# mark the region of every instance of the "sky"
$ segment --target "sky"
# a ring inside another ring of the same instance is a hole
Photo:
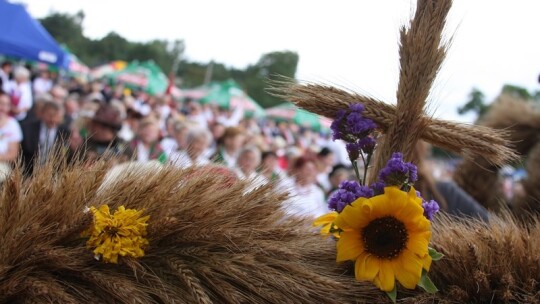
[[[205,62],[212,60],[239,68],[255,63],[262,54],[273,51],[291,50],[297,52],[300,57],[297,73],[298,80],[329,84],[375,97],[390,103],[395,103],[399,69],[398,56],[398,34],[400,26],[407,24],[414,11],[414,0],[336,0],[332,1],[312,0],[226,0],[175,0],[130,1],[122,0],[22,0],[35,18],[43,17],[53,11],[74,13],[81,10],[85,13],[84,27],[85,35],[92,38],[101,38],[113,30],[131,41],[147,41],[153,39],[184,39],[186,46],[185,57],[191,60]],[[476,87],[485,93],[489,102],[495,98],[504,84],[513,84],[540,91],[538,80],[540,72],[540,42],[537,23],[540,0],[455,0],[448,19],[445,37],[451,39],[451,47],[431,93],[428,111],[433,117],[472,123],[474,115],[458,116],[456,108],[465,103],[472,88]]]

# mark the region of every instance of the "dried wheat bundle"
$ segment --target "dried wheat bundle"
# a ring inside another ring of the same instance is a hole
[[[350,264],[335,264],[335,241],[325,241],[305,221],[286,218],[279,207],[287,196],[267,186],[245,194],[245,184],[218,173],[215,167],[185,170],[129,166],[107,177],[109,163],[102,162],[90,167],[60,165],[56,162],[48,164],[29,180],[24,181],[18,170],[4,183],[0,197],[0,303],[315,303],[368,303],[388,301],[386,296],[369,284],[356,283]],[[402,291],[403,300],[415,302],[452,301],[484,301],[487,295],[497,301],[533,302],[540,289],[539,282],[540,230],[540,224],[537,220],[528,226],[520,226],[510,217],[492,219],[490,226],[479,222],[442,218],[435,223],[434,242],[448,257],[434,265],[431,274],[442,291],[434,296],[417,291]],[[137,259],[124,258],[119,264],[108,264],[95,260],[80,234],[91,223],[91,216],[83,211],[86,206],[95,206],[106,203],[113,209],[123,204],[128,208],[144,209],[150,217],[148,232],[149,246],[144,257]]]
[[[318,84],[296,84],[288,81],[274,82],[275,88],[270,91],[274,94],[289,99],[300,107],[317,114],[333,119],[339,109],[345,109],[352,104],[361,103],[367,107],[362,114],[375,122],[382,131],[386,132],[396,119],[396,106],[388,104],[373,98],[345,91],[334,87]],[[439,120],[434,120],[427,116],[423,116],[420,120],[430,121],[422,132],[424,139],[434,145],[469,158],[479,155],[496,164],[504,164],[517,158],[515,152],[508,146],[507,133],[503,130],[496,130],[489,128],[455,123]]]
[[[445,253],[445,258],[435,264],[431,272],[433,279],[443,292],[438,296],[442,299],[462,303],[478,303],[482,302],[499,303],[540,303],[540,233],[540,222],[539,218],[533,218],[528,223],[524,224],[507,213],[497,216],[493,215],[488,223],[470,219],[460,219],[441,216],[434,224],[434,243],[438,249]]]
[[[537,190],[540,186],[540,175],[536,172],[539,164],[538,156],[535,156],[540,148],[532,149],[540,143],[540,113],[533,108],[532,104],[507,94],[502,94],[493,102],[493,106],[479,122],[482,126],[505,131],[509,140],[521,159],[529,156],[527,163],[529,177],[524,184],[527,196],[519,198],[515,204],[518,211],[524,208],[540,211],[540,194]],[[477,200],[490,210],[499,211],[505,204],[498,175],[499,166],[493,165],[480,156],[472,159],[466,159],[458,168],[454,176],[457,183]]]
[[[334,243],[321,238],[306,221],[286,219],[279,206],[287,194],[276,193],[269,185],[244,195],[245,183],[233,180],[214,168],[183,170],[168,167],[148,169],[152,166],[128,166],[107,176],[108,162],[103,162],[89,167],[71,167],[50,163],[35,174],[31,180],[23,180],[18,170],[3,185],[0,197],[0,303],[54,302],[71,303],[325,303],[342,303],[357,299],[361,302],[371,302],[381,297],[374,287],[360,284],[351,285],[351,277],[344,274],[345,268],[334,262]],[[96,260],[81,235],[91,222],[91,215],[82,211],[88,206],[97,206],[107,203],[113,211],[120,205],[145,211],[150,217],[148,231],[149,246],[144,257],[137,259],[123,258],[119,264],[107,264]]]

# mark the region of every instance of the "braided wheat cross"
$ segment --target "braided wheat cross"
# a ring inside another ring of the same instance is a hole
[[[365,107],[363,115],[376,122],[385,135],[379,145],[374,169],[377,173],[388,160],[393,152],[402,152],[406,161],[415,161],[414,156],[415,146],[418,140],[422,139],[434,145],[459,154],[467,158],[482,156],[492,163],[502,164],[516,157],[515,153],[509,148],[503,134],[490,128],[461,124],[430,118],[424,111],[431,87],[445,57],[447,48],[441,38],[446,18],[452,4],[452,0],[418,0],[416,12],[408,28],[402,27],[400,33],[400,75],[397,93],[397,106],[391,105],[369,97],[351,93],[329,86],[314,84],[288,84],[280,89],[281,96],[290,100],[300,107],[317,114],[333,119],[338,110],[348,108],[351,104],[362,103]]]

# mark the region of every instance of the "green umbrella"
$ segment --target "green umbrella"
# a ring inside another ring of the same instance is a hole
[[[168,78],[156,64],[152,61],[141,62],[133,61],[127,65],[125,69],[122,70],[109,75],[110,79],[117,83],[123,83],[126,87],[133,88],[139,88],[151,95],[163,94],[166,90],[168,85]]]
[[[305,110],[297,107],[290,103],[286,103],[270,108],[266,109],[266,113],[267,117],[272,118],[276,120],[287,121],[293,122],[298,125],[311,128],[315,130],[320,130],[324,128],[329,128],[331,121],[323,117]]]
[[[204,104],[209,103],[213,103],[223,108],[229,109],[230,108],[242,108],[247,116],[261,117],[265,115],[264,109],[254,100],[246,94],[234,80],[226,80],[228,81],[212,83],[208,85],[208,93],[204,97],[200,99],[200,102]]]

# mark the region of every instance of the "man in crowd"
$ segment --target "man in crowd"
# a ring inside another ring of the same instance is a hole
[[[62,105],[50,100],[40,101],[39,113],[37,113],[37,120],[22,124],[23,139],[21,144],[23,164],[25,169],[25,173],[29,174],[33,172],[34,166],[37,160],[41,165],[46,161],[53,150],[53,146],[64,145],[69,137],[69,130],[66,126],[62,125],[63,111]]]

